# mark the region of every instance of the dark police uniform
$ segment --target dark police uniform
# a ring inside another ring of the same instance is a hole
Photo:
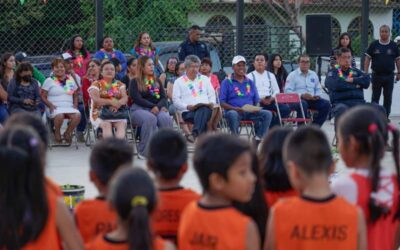
[[[379,40],[375,40],[377,41],[372,42],[367,50],[366,56],[370,57],[372,64],[371,63],[372,73],[372,98],[371,102],[375,103],[379,103],[381,93],[383,88],[384,102],[384,106],[386,110],[387,116],[389,116],[391,109],[392,99],[392,95],[394,84],[394,73],[395,62],[400,56],[399,50],[396,44],[392,40],[387,44],[382,44]]]
[[[329,91],[329,95],[332,106],[332,114],[335,119],[335,128],[336,126],[336,122],[341,115],[348,109],[358,105],[366,105],[364,98],[364,89],[368,88],[370,84],[370,76],[355,68],[352,68],[353,74],[353,81],[354,82],[350,83],[339,77],[338,69],[334,68],[329,71],[325,80],[325,85]],[[370,105],[380,112],[386,115],[385,109],[381,106],[377,104],[373,103]],[[349,74],[350,70],[346,70],[348,71],[343,71],[343,75],[347,78]]]
[[[187,40],[181,43],[178,50],[179,60],[183,62],[187,55],[194,55],[198,56],[201,60],[206,57],[210,58],[210,55],[209,50],[207,46],[204,42],[199,41],[194,43],[191,42],[189,38]]]

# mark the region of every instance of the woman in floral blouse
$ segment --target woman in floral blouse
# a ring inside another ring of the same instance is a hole
[[[92,84],[88,91],[92,100],[90,114],[90,119],[95,128],[101,128],[103,133],[103,138],[112,137],[113,135],[112,129],[115,128],[116,130],[115,136],[118,138],[125,138],[125,133],[127,122],[127,116],[123,118],[119,117],[113,118],[107,117],[109,118],[101,117],[106,108],[115,113],[123,113],[123,109],[127,103],[128,98],[125,84],[115,80],[116,71],[114,65],[109,61],[105,61],[100,68],[101,79],[92,83]],[[128,111],[125,112],[128,116]]]

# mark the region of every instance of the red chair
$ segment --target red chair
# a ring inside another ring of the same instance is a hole
[[[301,123],[309,124],[313,121],[309,118],[306,118],[304,110],[302,104],[301,99],[299,94],[295,93],[280,93],[275,96],[275,102],[277,111],[281,126],[288,124],[292,125],[298,125],[299,121]],[[291,111],[291,115],[287,118],[282,118],[280,113],[279,104],[298,104],[300,108],[302,117],[300,118],[296,118],[298,117],[293,115],[295,111],[293,108]]]

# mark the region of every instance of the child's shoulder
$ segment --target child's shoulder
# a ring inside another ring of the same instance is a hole
[[[84,200],[78,203],[75,209],[75,213],[86,212],[101,209],[105,206],[109,207],[107,200],[100,198],[96,198],[94,199],[90,199]]]
[[[168,189],[160,189],[159,191],[160,195],[164,196],[176,196],[188,198],[196,198],[198,199],[202,196],[196,192],[189,188],[188,188],[178,187],[180,188]]]

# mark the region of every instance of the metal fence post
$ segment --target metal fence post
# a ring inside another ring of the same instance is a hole
[[[237,31],[236,34],[237,42],[236,53],[237,55],[241,55],[243,54],[243,50],[244,24],[244,0],[238,0],[236,3],[236,27]]]
[[[364,70],[365,52],[368,46],[368,35],[369,15],[369,0],[362,0],[362,19],[361,42],[361,49],[360,51],[361,55],[360,68]]]
[[[96,0],[96,50],[100,50],[100,49],[102,46],[101,42],[103,38],[104,28],[104,11],[103,0]]]

